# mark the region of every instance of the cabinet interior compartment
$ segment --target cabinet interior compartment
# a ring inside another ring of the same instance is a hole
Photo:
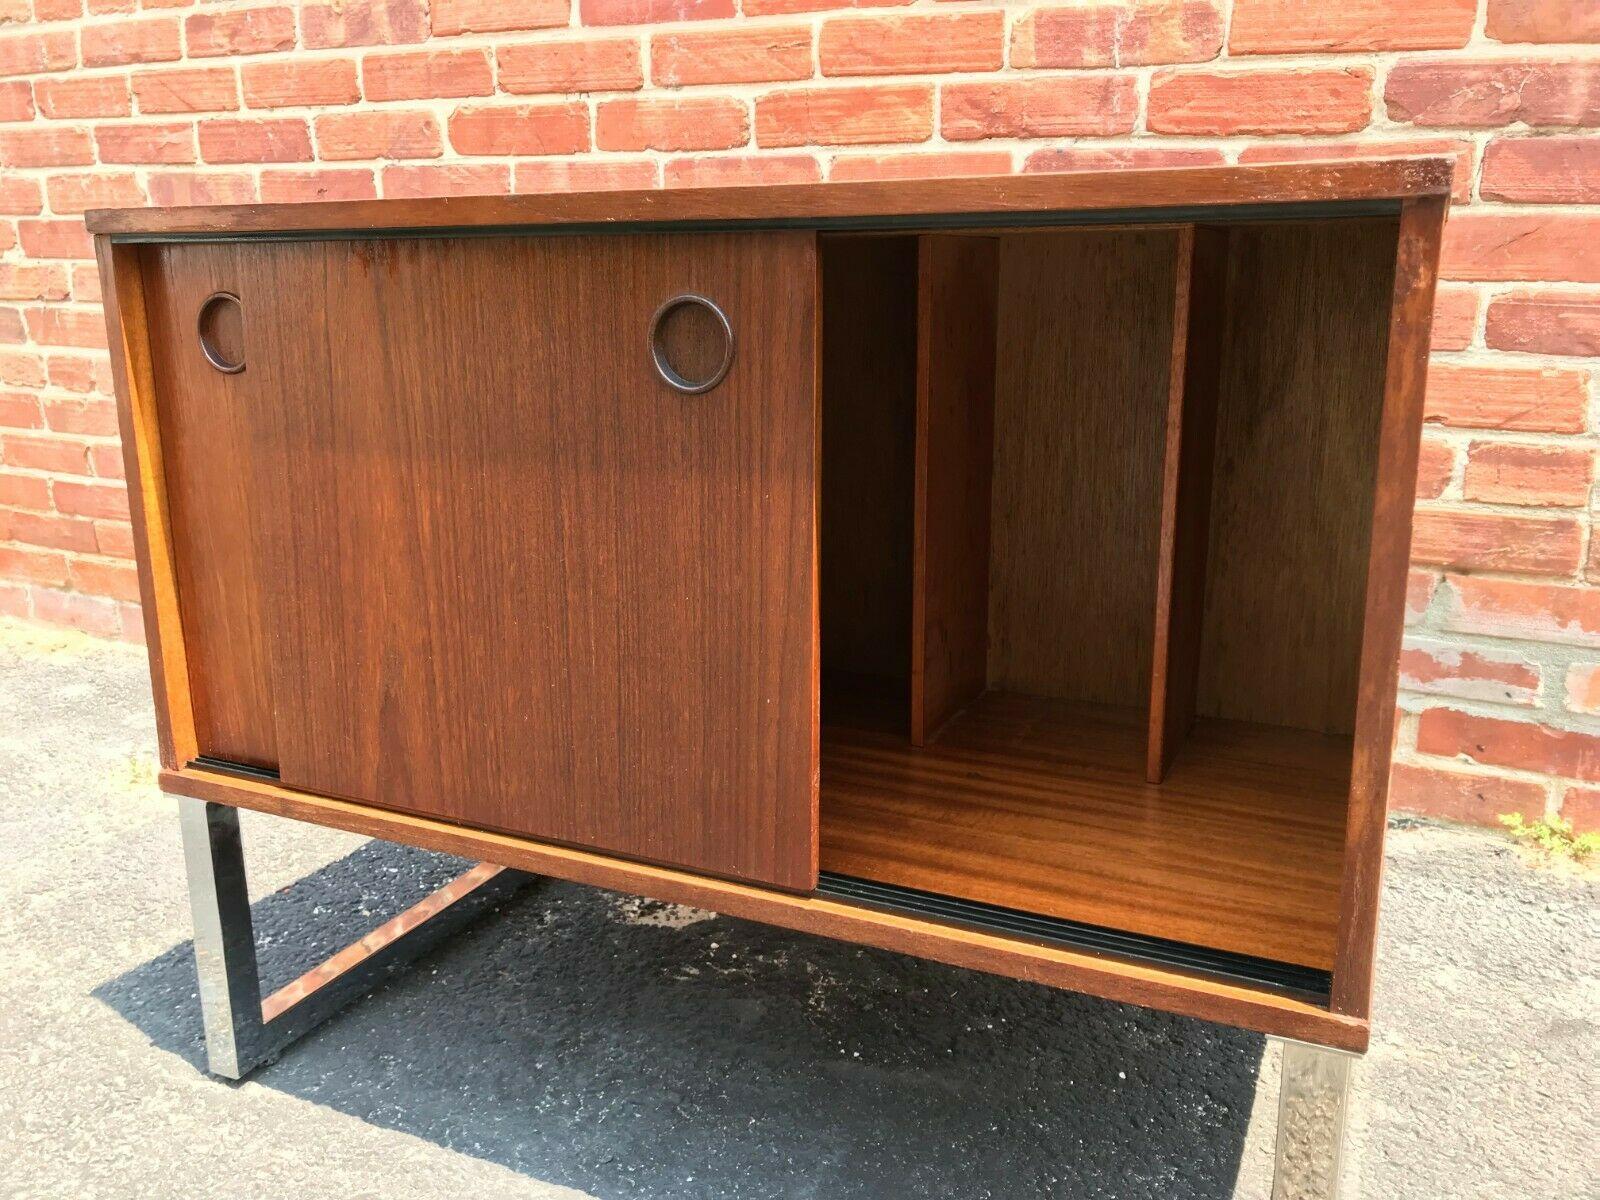
[[[820,584],[822,738],[820,822],[822,888],[954,919],[975,919],[1311,992],[1324,992],[1334,963],[1397,226],[1395,218],[824,236]]]

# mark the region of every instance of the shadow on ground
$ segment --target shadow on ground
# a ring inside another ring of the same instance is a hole
[[[1232,1197],[1264,1044],[1257,1036],[886,953],[543,880],[255,1074],[257,1083],[598,1198],[948,1198],[1081,1196],[1215,1198]],[[462,869],[459,860],[374,842],[254,905],[265,987],[274,988]],[[95,994],[164,1049],[200,1066],[204,1058],[188,942],[98,988]]]

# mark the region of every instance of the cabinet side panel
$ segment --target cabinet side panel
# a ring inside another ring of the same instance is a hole
[[[252,293],[238,247],[226,244],[151,246],[144,249],[148,323],[179,608],[185,635],[197,754],[263,767],[277,766],[269,647],[263,615],[257,529],[273,515],[259,490],[252,410],[259,400],[259,364],[253,362],[250,306],[244,306],[245,369],[233,375],[217,370],[203,354],[196,324],[202,307],[215,292]]]

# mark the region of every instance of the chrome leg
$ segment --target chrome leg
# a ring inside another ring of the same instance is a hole
[[[1345,1052],[1291,1041],[1284,1041],[1272,1200],[1337,1200],[1343,1146],[1352,1055]]]
[[[215,1074],[239,1080],[350,1002],[408,965],[411,961],[534,879],[525,873],[481,863],[264,1000],[261,993],[237,809],[179,796],[180,823],[194,928],[194,946],[209,1069]]]

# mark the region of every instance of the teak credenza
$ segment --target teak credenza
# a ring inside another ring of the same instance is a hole
[[[1448,160],[1397,160],[903,182],[91,213],[105,289],[160,730],[163,786],[185,806],[201,942],[225,967],[205,995],[211,1040],[262,1038],[295,995],[253,1009],[254,959],[238,947],[235,807],[254,809],[1342,1049],[1365,1049],[1412,500],[1437,255],[1451,181]],[[297,997],[350,985],[349,961],[298,985]],[[485,867],[427,912],[490,888]]]

